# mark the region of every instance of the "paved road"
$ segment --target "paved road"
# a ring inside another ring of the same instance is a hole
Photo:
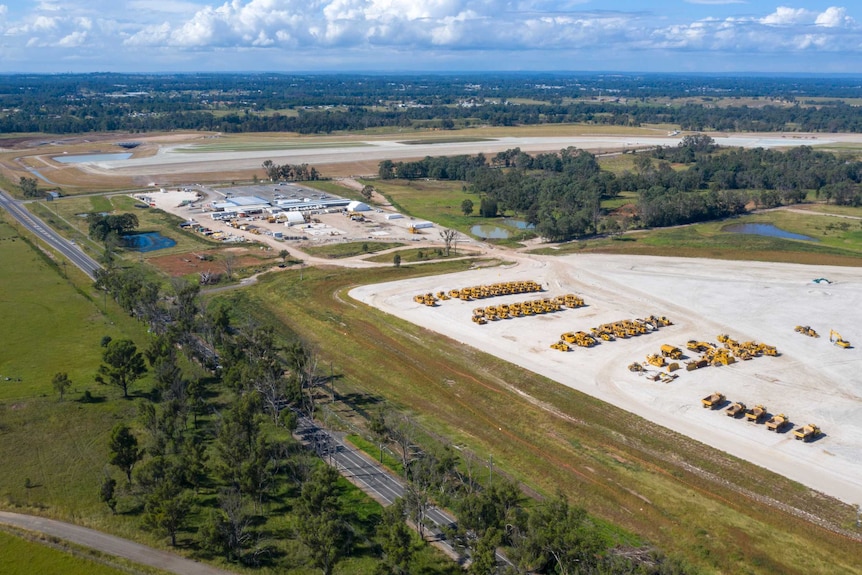
[[[309,446],[338,469],[343,475],[358,485],[361,489],[383,505],[388,506],[404,494],[405,489],[401,480],[390,473],[377,462],[361,451],[347,444],[339,434],[318,426],[316,422],[304,416],[299,416],[299,423],[296,433],[302,442]],[[448,513],[436,507],[428,509],[426,517],[434,526],[428,526],[433,539],[443,544],[453,556],[458,555],[445,540],[445,535],[441,532],[442,527],[455,525],[456,519]]]
[[[320,427],[316,422],[300,414],[296,433],[300,440],[315,451],[361,489],[383,505],[388,506],[405,493],[405,487],[401,480],[390,473],[371,457],[346,443],[340,434]],[[430,507],[426,513],[426,532],[430,532],[430,539],[453,558],[460,559],[460,555],[447,540],[442,528],[455,526],[456,518],[447,512],[436,507]],[[513,565],[499,550],[496,554],[498,566]]]
[[[65,239],[38,218],[29,212],[24,205],[7,194],[4,190],[0,189],[0,207],[5,209],[23,226],[60,253],[91,278],[95,280],[95,272],[102,268],[98,262],[86,254],[76,245]]]
[[[231,575],[231,572],[191,560],[169,552],[159,550],[91,529],[47,518],[0,511],[0,523],[20,528],[25,530],[38,532],[111,555],[180,575]]]

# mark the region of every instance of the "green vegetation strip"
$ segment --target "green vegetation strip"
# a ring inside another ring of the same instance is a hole
[[[370,254],[381,251],[402,246],[405,244],[396,242],[391,243],[370,241],[368,242],[355,242],[335,244],[319,246],[308,246],[303,248],[303,251],[313,256],[324,257],[335,259],[351,257],[366,254]]]
[[[640,418],[446,338],[349,300],[348,286],[407,278],[413,275],[458,271],[459,261],[410,268],[384,268],[372,270],[306,270],[305,279],[268,277],[248,292],[250,306],[278,320],[320,349],[341,376],[338,383],[360,395],[412,413],[423,426],[480,455],[493,454],[494,462],[536,490],[550,495],[558,488],[594,514],[628,532],[637,533],[666,551],[714,572],[784,573],[795,574],[862,573],[853,548],[846,539],[764,502],[774,500],[820,517],[836,526],[849,528],[853,509],[767,471],[714,450]]]

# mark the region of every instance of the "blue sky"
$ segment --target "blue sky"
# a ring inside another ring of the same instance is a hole
[[[304,72],[351,71],[564,71],[827,73],[862,73],[862,2],[792,2],[752,0],[682,0],[655,2],[622,0],[143,0],[0,0],[0,73],[112,72],[226,72],[249,71]]]

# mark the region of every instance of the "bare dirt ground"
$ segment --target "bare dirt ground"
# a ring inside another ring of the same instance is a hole
[[[842,349],[828,342],[830,328],[862,346],[857,313],[862,301],[862,278],[856,269],[779,264],[604,255],[577,255],[557,258],[527,257],[510,266],[361,287],[350,292],[356,299],[533,371],[852,504],[861,502],[862,487],[862,382],[857,375],[862,362],[859,348]],[[533,299],[537,295],[519,294],[469,302],[447,300],[432,308],[413,302],[414,294],[528,278],[544,284],[544,296],[578,292],[586,301],[587,307],[538,316],[515,318],[478,325],[470,320],[473,307]],[[714,341],[721,332],[741,341],[756,340],[778,347],[779,357],[760,357],[726,366],[676,371],[679,377],[671,383],[656,382],[626,369],[631,362],[641,362],[666,342],[681,347],[690,339]],[[605,322],[664,314],[675,324],[640,336],[562,353],[549,347],[563,332],[585,330]],[[699,400],[714,391],[725,393],[730,401],[765,405],[769,413],[786,413],[795,425],[782,433],[768,432],[763,425],[725,416],[724,410],[703,409]],[[825,434],[809,444],[793,439],[792,428],[816,422]],[[823,336],[815,339],[794,332],[795,325],[812,325]],[[818,277],[830,278],[832,285],[812,283]]]

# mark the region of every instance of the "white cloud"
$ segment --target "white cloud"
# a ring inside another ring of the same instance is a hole
[[[761,19],[760,22],[767,25],[784,26],[812,22],[815,18],[814,13],[801,8],[797,9],[782,6],[777,8],[775,12]]]
[[[62,48],[70,48],[82,46],[86,41],[88,35],[86,31],[76,31],[60,39],[55,45]]]
[[[846,8],[830,7],[825,11],[818,15],[815,21],[816,25],[831,28],[835,27],[848,26],[853,24],[853,19],[846,15]]]
[[[737,14],[722,5],[753,4],[742,0],[685,0],[690,4],[704,5],[697,12],[715,15],[695,20],[651,6],[648,11],[583,10],[586,0],[127,0],[91,0],[65,5],[66,0],[45,0],[23,11],[0,4],[0,30],[8,45],[57,46],[119,57],[118,46],[133,60],[139,57],[141,47],[149,47],[154,59],[202,58],[216,50],[219,65],[229,54],[237,61],[248,52],[291,63],[302,56],[309,62],[352,59],[369,68],[395,53],[418,61],[430,54],[456,61],[470,51],[483,54],[504,53],[513,60],[523,60],[531,54],[546,54],[548,67],[560,67],[551,54],[565,51],[569,58],[582,55],[597,66],[607,58],[629,57],[636,64],[646,60],[651,51],[756,54],[815,53],[845,51],[859,54],[862,28],[849,14],[850,9],[835,6],[820,10],[780,6],[769,12]]]

